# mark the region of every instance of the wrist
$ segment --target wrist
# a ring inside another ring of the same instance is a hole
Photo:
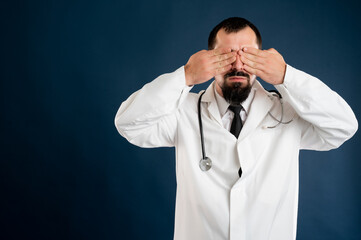
[[[282,74],[281,74],[279,79],[276,83],[275,85],[279,85],[284,83],[285,76],[286,72],[286,68],[287,66],[285,63],[283,70]]]
[[[189,66],[187,63],[184,67],[185,77],[185,82],[187,86],[192,86],[193,84],[194,86],[193,81],[191,77],[191,73],[190,75],[189,71],[190,73]]]
[[[287,73],[287,64],[285,64],[283,75],[280,79],[281,80],[276,83],[272,85],[283,85],[285,83],[287,76],[286,77]]]

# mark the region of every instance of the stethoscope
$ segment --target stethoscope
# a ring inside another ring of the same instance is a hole
[[[212,166],[212,160],[208,157],[206,156],[205,149],[204,138],[202,121],[201,112],[201,101],[203,94],[204,96],[205,90],[200,96],[198,102],[198,117],[200,133],[201,140],[202,158],[199,163],[199,166],[202,171],[208,171]],[[281,105],[281,117],[279,120],[274,116],[272,114],[269,110],[268,114],[278,123],[273,126],[264,126],[261,128],[266,129],[271,129],[275,128],[281,124],[288,124],[292,122],[293,118],[291,120],[283,122],[284,110],[283,106],[283,102],[281,94],[277,91],[273,90],[270,90],[271,94],[278,97],[279,100]]]

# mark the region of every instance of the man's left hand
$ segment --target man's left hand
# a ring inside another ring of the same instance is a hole
[[[259,77],[265,81],[271,84],[275,85],[283,83],[286,70],[286,64],[281,54],[273,48],[266,50],[261,50],[256,48],[250,47],[246,47],[238,51],[238,53],[241,57],[241,60],[244,64],[244,68],[248,73],[253,74]]]

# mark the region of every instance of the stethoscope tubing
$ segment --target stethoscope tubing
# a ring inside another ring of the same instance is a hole
[[[202,97],[206,91],[204,91],[200,96],[198,102],[198,117],[200,133],[201,141],[202,157],[202,159],[205,159],[206,157],[205,153],[204,140],[203,127],[202,123],[201,110],[201,101]]]
[[[211,168],[212,164],[212,162],[206,155],[204,140],[203,126],[202,122],[201,111],[201,101],[202,97],[206,91],[204,91],[200,96],[198,100],[198,106],[197,104],[198,110],[198,118],[200,133],[201,142],[202,158],[200,161],[200,167],[202,171],[207,171]],[[273,91],[271,92],[275,92],[281,104],[281,119],[279,120],[275,117],[269,112],[268,113],[276,122],[277,120],[277,124],[273,126],[263,127],[270,129],[275,128],[281,124],[288,124],[293,121],[293,117],[290,121],[283,122],[283,117],[284,113],[282,97],[279,92]]]

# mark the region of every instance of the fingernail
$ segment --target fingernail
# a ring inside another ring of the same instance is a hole
[[[243,51],[247,51],[247,48],[245,47],[244,46]]]

